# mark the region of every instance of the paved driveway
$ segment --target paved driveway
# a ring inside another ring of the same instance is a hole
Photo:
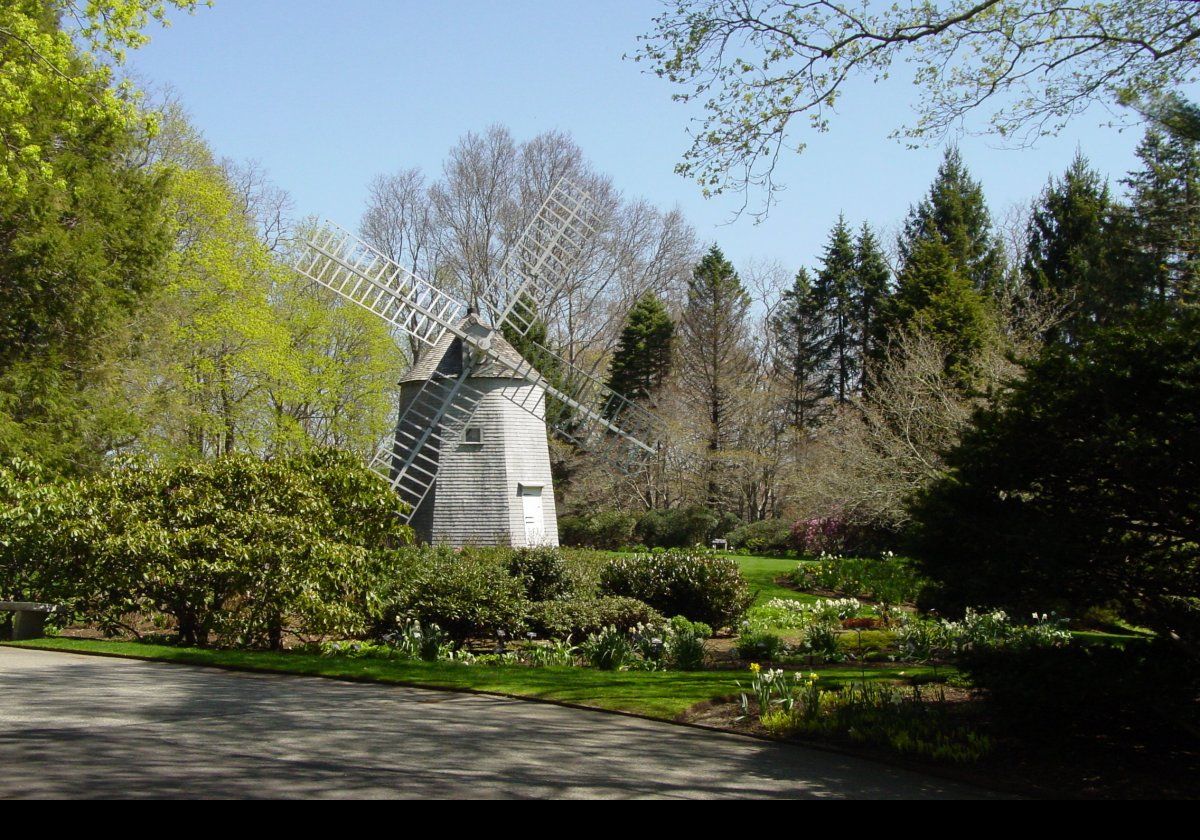
[[[639,719],[509,699],[308,678],[236,673],[202,668],[0,647],[0,796],[31,797],[972,797],[980,791],[858,759]]]

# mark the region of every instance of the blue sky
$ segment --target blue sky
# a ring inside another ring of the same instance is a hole
[[[551,128],[569,131],[595,166],[629,196],[641,196],[664,208],[679,204],[703,241],[717,241],[739,267],[753,260],[778,261],[790,270],[814,263],[837,213],[891,232],[928,187],[941,156],[941,148],[911,150],[886,135],[910,118],[916,91],[900,78],[879,86],[860,82],[847,89],[829,134],[804,136],[808,150],[785,158],[777,177],[789,186],[767,220],[757,225],[747,216],[728,223],[739,197],[703,200],[697,186],[672,171],[688,143],[684,131],[692,111],[671,101],[671,86],[621,56],[633,52],[660,6],[652,0],[462,2],[426,3],[394,0],[219,0],[192,16],[175,14],[172,28],[152,31],[152,43],[132,55],[129,63],[145,84],[173,86],[218,155],[261,161],[274,181],[293,194],[300,214],[315,213],[356,227],[371,176],[417,165],[435,176],[447,151],[463,133],[506,123],[519,141]],[[1034,149],[1003,149],[994,138],[965,136],[958,140],[969,168],[982,181],[994,214],[1036,195],[1051,174],[1063,172],[1078,147],[1114,182],[1132,167],[1140,129],[1115,130],[1102,125],[1111,116],[1098,108]]]

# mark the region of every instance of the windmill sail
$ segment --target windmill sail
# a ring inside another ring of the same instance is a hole
[[[379,316],[411,337],[415,346],[432,346],[465,315],[466,307],[462,302],[431,285],[342,228],[329,223],[307,240],[294,264],[296,271]]]
[[[563,178],[556,184],[508,258],[500,276],[507,279],[492,295],[504,304],[488,328],[469,315],[465,303],[443,292],[336,225],[326,225],[307,240],[293,267],[301,274],[380,317],[410,337],[415,347],[435,350],[453,337],[466,352],[461,369],[451,373],[433,370],[399,416],[392,440],[379,447],[371,463],[411,507],[406,518],[410,521],[436,481],[443,453],[458,442],[485,394],[467,382],[475,371],[485,366],[501,370],[536,387],[503,389],[503,397],[546,423],[560,438],[601,455],[628,474],[642,471],[655,454],[662,424],[655,416],[549,350],[535,345],[539,358],[550,360],[555,370],[553,382],[517,354],[498,353],[492,343],[492,330],[505,324],[524,336],[532,325],[531,314],[551,303],[577,266],[598,224],[589,195]]]
[[[392,487],[410,507],[404,518],[407,524],[437,479],[443,448],[457,444],[484,395],[467,383],[472,367],[466,364],[457,376],[434,371],[401,413],[392,440],[380,446],[371,462],[371,467],[388,479]]]
[[[656,415],[608,387],[597,379],[547,348],[531,343],[540,358],[550,360],[556,374],[553,382],[526,361],[518,365],[496,357],[514,373],[540,389],[553,406],[546,411],[550,427],[561,439],[604,457],[627,474],[641,471],[655,454],[665,425]],[[535,406],[526,405],[516,393],[504,396],[527,411],[535,412]]]
[[[521,335],[526,335],[533,323],[533,313],[546,310],[580,263],[585,249],[599,226],[591,195],[565,177],[557,182],[520,238],[510,251],[499,272],[500,282],[490,295],[504,307],[494,314],[493,323],[498,327],[505,324]]]

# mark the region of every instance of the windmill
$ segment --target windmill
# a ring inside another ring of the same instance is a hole
[[[394,435],[378,448],[370,463],[410,507],[406,520],[424,541],[454,544],[558,544],[547,430],[579,448],[597,453],[628,475],[641,474],[655,454],[659,421],[651,413],[546,348],[528,341],[543,367],[553,368],[553,377],[546,376],[502,337],[504,326],[527,339],[537,312],[547,311],[577,265],[598,224],[589,194],[564,178],[556,184],[506,258],[496,280],[484,292],[485,312],[477,313],[463,301],[429,283],[338,226],[327,223],[304,243],[293,266],[299,273],[377,315],[410,340],[417,358],[401,381],[400,407]]]

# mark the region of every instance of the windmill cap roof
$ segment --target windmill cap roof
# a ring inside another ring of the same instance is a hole
[[[484,324],[476,314],[470,313],[458,325],[459,330],[468,335],[480,338],[491,336],[491,348],[488,355],[499,357],[503,362],[490,358],[473,370],[469,378],[500,378],[521,379],[525,378],[514,373],[509,366],[518,366],[525,363],[523,357],[503,336],[498,330],[494,331]],[[434,346],[424,350],[417,361],[402,375],[400,384],[428,380],[436,371],[446,375],[456,375],[461,373],[463,364],[462,341],[455,333],[447,330]]]

